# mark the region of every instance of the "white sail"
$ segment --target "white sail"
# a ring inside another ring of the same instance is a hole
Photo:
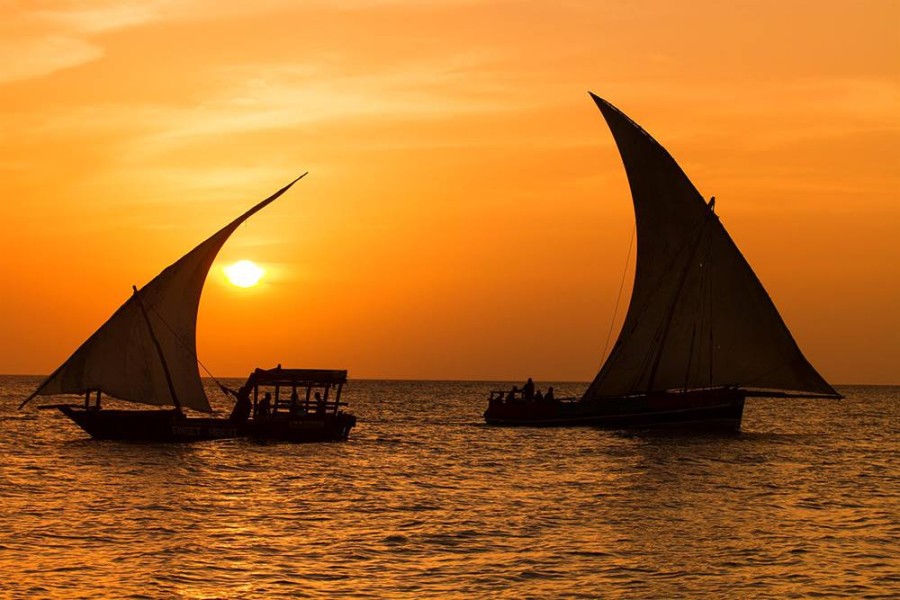
[[[667,151],[639,126],[613,106],[592,94],[613,133],[627,173],[635,210],[638,244],[634,290],[620,336],[584,398],[595,398],[657,391],[724,386],[784,391],[823,396],[839,396],[804,357],[759,280],[710,207]]]
[[[286,192],[304,174],[233,221],[163,271],[130,298],[50,376],[39,387],[23,405],[36,395],[76,394],[97,391],[125,401],[151,405],[179,405],[205,412],[212,412],[198,372],[196,349],[196,323],[201,293],[210,267],[223,244],[244,221]],[[158,350],[153,339],[154,334],[159,346]]]

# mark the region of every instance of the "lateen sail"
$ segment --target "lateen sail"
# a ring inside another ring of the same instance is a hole
[[[646,132],[609,103],[591,94],[609,125],[623,160],[633,197],[638,243],[634,289],[622,330],[608,358],[583,398],[590,399],[666,390],[729,386],[839,397],[838,393],[819,375],[802,354],[761,283],[711,209],[669,153]]]
[[[202,289],[210,267],[223,244],[244,221],[286,192],[304,174],[230,223],[162,272],[130,298],[42,384],[23,405],[36,395],[79,394],[97,390],[121,400],[150,405],[174,405],[160,357],[151,337],[150,326],[158,341],[171,376],[173,387],[181,406],[205,412],[212,412],[198,372],[195,341],[197,316]],[[141,304],[147,313],[147,319],[142,312]]]

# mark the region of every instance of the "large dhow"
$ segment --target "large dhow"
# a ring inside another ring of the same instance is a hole
[[[513,394],[493,394],[484,418],[492,425],[596,425],[616,427],[680,426],[739,429],[746,397],[842,398],[805,359],[768,294],[714,213],[714,198],[707,203],[669,153],[644,130],[611,104],[591,93],[612,132],[625,167],[633,198],[638,243],[634,284],[630,304],[618,339],[598,374],[580,399],[539,402]]]
[[[132,296],[21,404],[20,409],[37,396],[76,394],[84,397],[84,404],[57,404],[41,408],[57,408],[94,438],[154,441],[191,441],[246,436],[297,441],[345,440],[356,419],[340,409],[339,389],[346,380],[346,371],[284,370],[255,371],[239,393],[223,388],[238,398],[230,418],[188,417],[185,409],[211,414],[212,410],[199,374],[196,350],[196,323],[201,293],[211,265],[224,243],[242,223],[286,192],[305,173],[234,220],[163,271],[141,289],[134,287]],[[257,395],[259,386],[275,385],[277,398],[279,386],[306,389],[307,397],[314,388],[323,390],[327,401],[330,387],[339,386],[336,399],[319,403],[312,408],[294,403],[289,409],[250,406],[250,391]],[[101,393],[125,402],[175,408],[143,410],[101,408]]]

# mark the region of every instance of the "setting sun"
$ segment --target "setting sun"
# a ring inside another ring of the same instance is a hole
[[[236,286],[244,288],[251,287],[257,284],[265,272],[264,270],[253,262],[248,260],[242,260],[223,268],[223,270],[230,283]]]

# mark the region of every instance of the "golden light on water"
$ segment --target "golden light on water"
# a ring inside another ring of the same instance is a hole
[[[223,270],[229,282],[237,287],[246,288],[257,285],[266,271],[250,260],[241,260],[223,268]]]

